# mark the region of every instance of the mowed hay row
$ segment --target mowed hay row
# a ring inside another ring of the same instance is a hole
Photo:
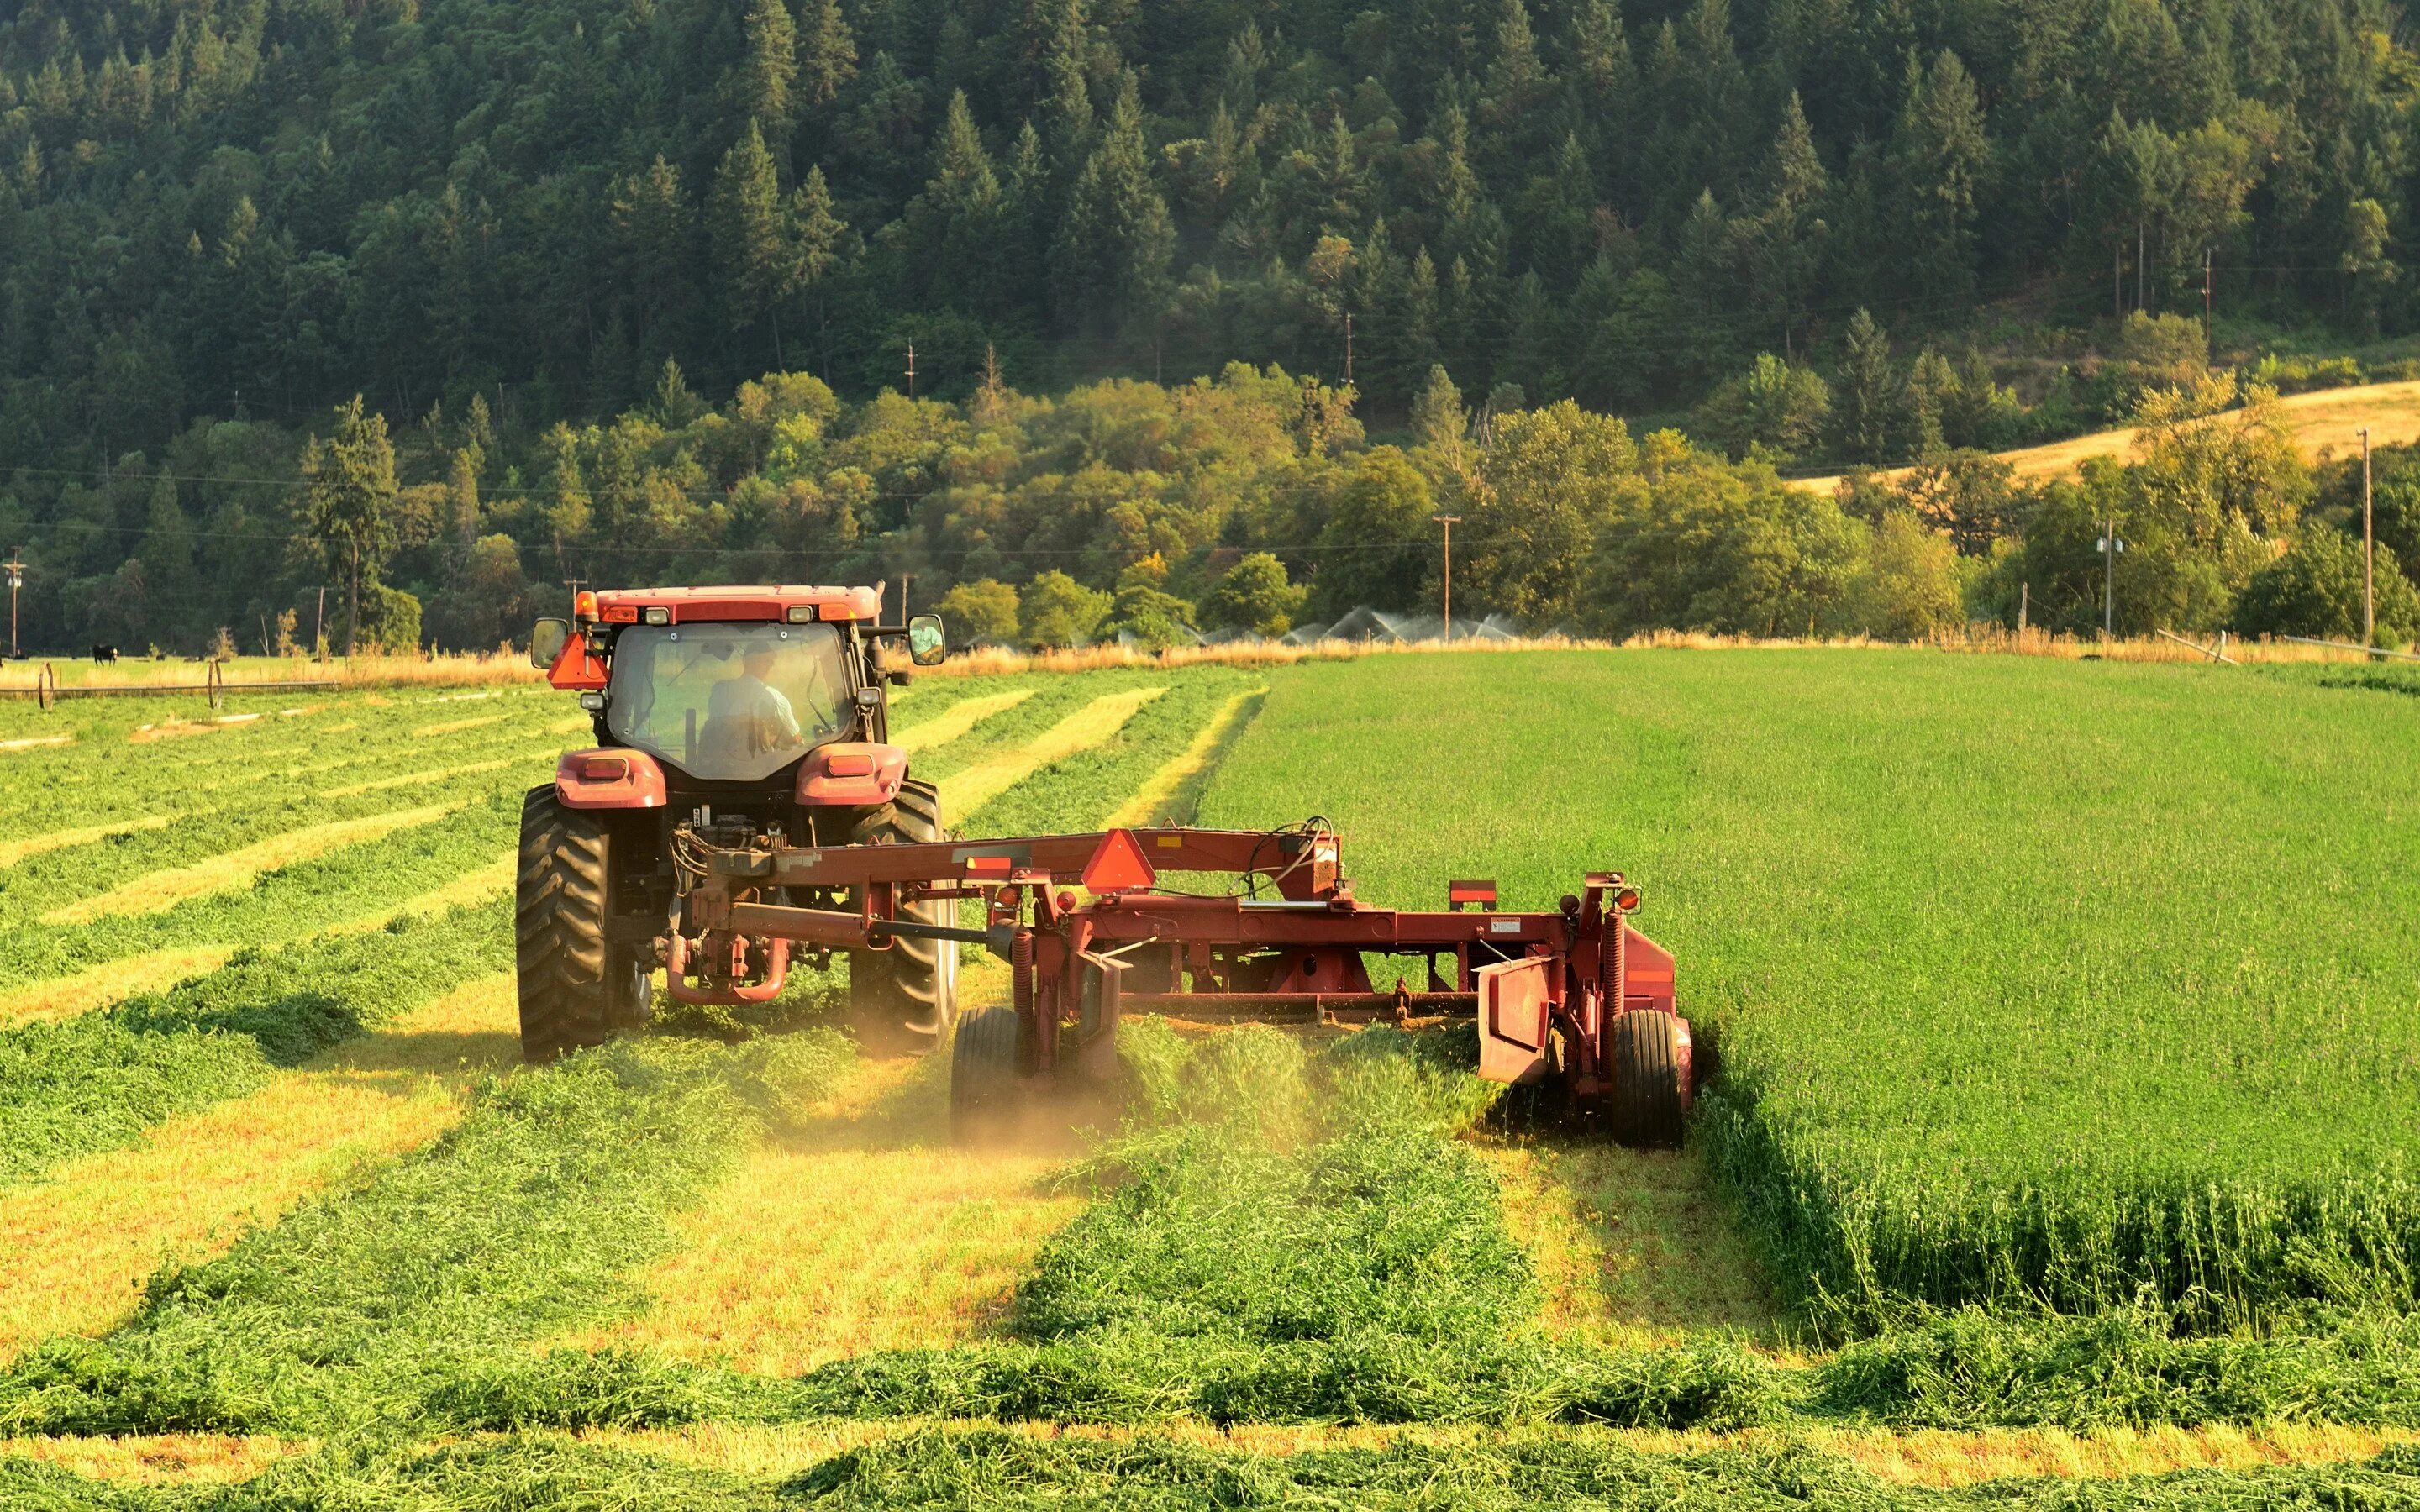
[[[943,778],[939,784],[943,811],[954,823],[976,813],[990,800],[1046,767],[1111,738],[1140,709],[1167,691],[1166,686],[1154,686],[1101,695],[1045,731],[1020,748],[1001,753]]]
[[[10,868],[31,856],[164,827],[183,816],[175,810],[56,830],[0,842],[0,869]]]
[[[674,1221],[683,1247],[648,1272],[644,1283],[651,1300],[644,1312],[571,1339],[582,1349],[641,1347],[680,1359],[725,1364],[762,1376],[793,1376],[837,1359],[876,1350],[947,1347],[996,1329],[1037,1248],[1084,1207],[1079,1195],[1052,1188],[1046,1180],[1066,1158],[1063,1150],[960,1150],[949,1139],[945,1058],[868,1063],[800,1129],[763,1146],[704,1203]]]
[[[44,988],[129,958],[167,949],[276,947],[350,922],[389,919],[412,902],[457,883],[510,850],[518,829],[520,795],[501,791],[458,805],[441,820],[393,831],[375,843],[342,846],[317,857],[259,873],[247,887],[194,896],[160,912],[106,916],[82,925],[52,926],[30,920],[0,931],[0,992]]]
[[[1951,1489],[2012,1477],[2102,1481],[2197,1471],[2234,1472],[2358,1462],[2420,1439],[2420,1431],[2277,1424],[2259,1427],[2115,1429],[2081,1435],[2052,1429],[1905,1433],[1797,1426],[1721,1432],[1588,1426],[1519,1432],[1520,1439],[1587,1454],[1591,1448],[1673,1457],[1808,1447],[1845,1462],[1887,1485]],[[602,1428],[582,1432],[582,1443],[754,1478],[790,1480],[840,1455],[902,1436],[899,1426],[866,1422],[769,1425],[705,1423],[672,1428]],[[1346,1426],[1169,1423],[1142,1430],[1088,1425],[1003,1424],[1004,1431],[1044,1443],[1063,1439],[1114,1444],[1142,1440],[1274,1456],[1418,1445],[1437,1450],[1507,1443],[1503,1431],[1456,1424]],[[66,1452],[85,1455],[86,1473],[106,1473],[108,1447],[93,1444]],[[0,1454],[14,1448],[50,1441],[0,1441]]]
[[[892,742],[911,753],[936,748],[963,737],[983,721],[1017,706],[1032,697],[1035,689],[1018,688],[997,694],[962,699],[929,717],[892,733]]]
[[[2251,1512],[2291,1507],[2393,1508],[2420,1495],[2420,1456],[2398,1446],[2360,1461],[2142,1474],[2074,1486],[2039,1479],[1983,1485],[1898,1483],[1815,1445],[1758,1437],[1707,1443],[1603,1432],[1461,1436],[1400,1430],[1373,1442],[1269,1446],[1259,1436],[851,1426],[771,1439],[752,1431],[715,1437],[611,1431],[481,1436],[426,1445],[385,1438],[318,1449],[272,1439],[241,1485],[214,1462],[220,1440],[151,1436],[157,1460],[145,1465],[130,1444],[51,1443],[0,1461],[0,1494],[13,1505],[135,1512],[245,1512],[255,1508],[410,1506],[490,1512],[640,1506],[654,1512],[736,1512],[783,1506],[938,1512],[1078,1512],[1237,1505],[1368,1508],[1370,1512],[1545,1512],[1575,1507],[1694,1512]],[[201,1473],[177,1473],[189,1458]]]
[[[159,949],[92,966],[66,977],[34,983],[0,994],[0,1030],[24,1024],[71,1018],[131,997],[165,990],[185,980],[217,969],[234,953],[232,947],[203,946]]]
[[[69,1163],[37,1184],[0,1188],[0,1355],[12,1355],[32,1342],[61,1334],[97,1334],[131,1310],[139,1299],[135,1286],[163,1264],[193,1262],[231,1243],[243,1228],[274,1220],[310,1192],[349,1176],[362,1163],[425,1144],[459,1118],[461,1090],[470,1079],[519,1059],[513,979],[498,974],[481,979],[271,1079],[256,1091],[158,1124],[135,1145]]]
[[[0,1415],[28,1432],[153,1432],[178,1427],[302,1436],[421,1426],[427,1431],[529,1420],[547,1393],[569,1414],[596,1413],[579,1362],[532,1356],[526,1344],[615,1310],[630,1297],[624,1276],[671,1247],[667,1218],[725,1178],[761,1131],[824,1097],[852,1057],[842,1037],[821,1030],[731,1048],[697,1041],[619,1042],[544,1070],[481,1081],[463,1118],[431,1144],[387,1163],[366,1180],[303,1200],[278,1222],[250,1230],[219,1256],[157,1277],[132,1316],[98,1341],[51,1341],[27,1351],[0,1380]],[[142,1383],[176,1380],[165,1397]]]
[[[1171,819],[1181,823],[1188,817],[1200,789],[1221,756],[1255,715],[1268,689],[1264,686],[1232,693],[1181,752],[1152,773],[1149,779],[1103,822],[1106,828],[1141,826]]]
[[[507,757],[448,766],[395,774],[374,779],[322,789],[318,796],[331,799],[354,796],[368,793],[431,785],[462,777],[495,772],[520,764],[517,758]]]
[[[157,872],[120,887],[46,912],[41,920],[48,924],[81,924],[110,917],[159,912],[194,898],[247,887],[260,875],[341,849],[380,840],[396,831],[433,823],[453,812],[457,805],[436,805],[316,825],[283,833],[198,863]]]
[[[1000,794],[977,816],[976,832],[999,835],[1088,830],[1103,826],[1110,815],[1171,763],[1179,761],[1244,680],[1222,668],[1185,674],[1165,685],[1167,690],[1140,707],[1109,736],[1062,758]]]
[[[1718,1198],[1699,1152],[1626,1150],[1600,1137],[1512,1143],[1484,1142],[1475,1147],[1502,1187],[1510,1230],[1531,1260],[1540,1294],[1540,1321],[1549,1335],[1595,1348],[1633,1350],[1675,1344],[1709,1329],[1772,1337],[1778,1321],[1768,1285]]]
[[[2408,789],[2420,764],[2420,701],[2209,669],[1889,652],[1689,654],[1637,650],[1287,668],[1205,795],[1205,822],[1253,825],[1313,810],[1336,821],[1359,897],[1419,906],[1454,875],[1494,874],[1510,907],[1546,907],[1589,870],[1620,867],[1645,887],[1639,926],[1678,955],[1683,1008],[1721,1041],[1723,1075],[1701,1101],[1696,1128],[1776,1282],[1801,1309],[1854,1331],[1887,1319],[1902,1303],[2018,1302],[2087,1313],[2150,1295],[2190,1307],[2188,1326],[2224,1329],[2311,1303],[2410,1306],[2420,1268],[2420,1180],[2408,1174],[2420,1123],[2420,1066],[2411,1056],[2420,893]],[[1455,709],[1451,740],[1414,711]],[[2260,879],[2257,911],[2238,905],[2245,877]]]
[[[403,921],[375,933],[331,936],[272,952],[247,951],[214,971],[194,974],[160,994],[136,996],[85,1017],[25,1024],[0,1034],[0,1179],[34,1179],[79,1157],[131,1145],[152,1126],[256,1090],[277,1072],[510,962],[508,921],[501,908]]]

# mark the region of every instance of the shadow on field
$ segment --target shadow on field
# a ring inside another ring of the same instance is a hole
[[[1698,1151],[1632,1151],[1601,1137],[1565,1134],[1484,1143],[1479,1147],[1503,1186],[1508,1224],[1536,1263],[1544,1298],[1541,1318],[1551,1333],[1580,1342],[1623,1348],[1651,1347],[1713,1329],[1773,1336],[1779,1319],[1769,1286],[1714,1193]]]

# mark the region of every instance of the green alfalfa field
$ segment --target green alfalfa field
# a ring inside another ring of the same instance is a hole
[[[39,1506],[2144,1506],[2394,1505],[2420,1500],[2419,1197],[2407,1165],[2420,1113],[2420,950],[2412,934],[2420,699],[2396,676],[1815,649],[1382,656],[1298,665],[920,679],[894,721],[970,834],[1094,826],[1139,809],[1251,827],[1326,815],[1362,898],[1425,906],[1452,876],[1495,875],[1511,906],[1545,906],[1592,868],[1627,870],[1720,1063],[1682,1155],[1627,1155],[1525,1120],[1467,1074],[1467,1034],[1126,1031],[1124,1117],[1063,1146],[978,1157],[947,1147],[939,1066],[864,1060],[805,982],[769,1034],[698,1019],[538,1072],[512,1064],[505,918],[494,885],[518,788],[543,778],[569,711],[545,691],[353,696],[235,726],[178,725],[162,705],[8,712],[9,738],[75,737],[0,756],[0,1231],[2,1501]]]

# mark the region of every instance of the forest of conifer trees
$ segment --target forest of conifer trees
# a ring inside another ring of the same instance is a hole
[[[2381,0],[1418,0],[1364,9],[1328,0],[27,0],[0,28],[0,521],[40,563],[35,614],[48,633],[189,640],[229,624],[245,644],[328,570],[301,498],[300,438],[356,393],[403,437],[404,485],[488,499],[408,580],[433,602],[486,537],[510,539],[521,581],[566,578],[632,544],[498,503],[534,497],[583,427],[612,442],[642,412],[666,435],[759,374],[811,375],[851,408],[889,389],[969,405],[985,393],[1050,393],[1112,375],[1172,385],[1242,363],[1299,375],[1380,437],[1403,435],[1439,368],[1480,420],[1556,404],[1672,424],[1729,455],[1853,465],[2013,443],[2126,416],[2150,372],[2198,373],[2205,276],[2223,317],[2342,348],[2409,331],[2414,57]],[[677,448],[659,485],[722,521],[690,540],[702,557],[732,546],[733,473]],[[849,517],[903,565],[939,549],[910,541],[929,476]],[[124,606],[130,563],[176,611],[138,625]],[[1221,502],[1173,550],[1249,536]],[[187,561],[235,576],[206,591],[180,578]],[[939,552],[935,585],[972,579]]]

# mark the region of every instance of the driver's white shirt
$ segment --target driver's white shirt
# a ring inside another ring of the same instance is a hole
[[[791,738],[802,733],[792,704],[784,694],[762,680],[744,672],[713,687],[709,694],[708,714],[713,717],[736,716],[770,721]]]

